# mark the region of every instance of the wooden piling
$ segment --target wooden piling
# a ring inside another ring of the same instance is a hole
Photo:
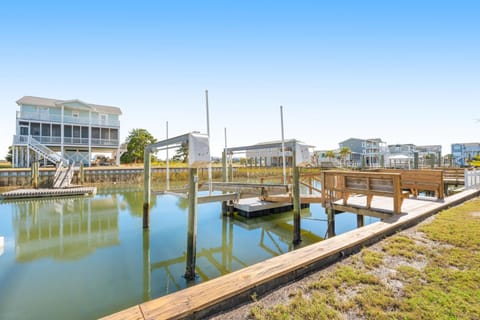
[[[362,215],[357,214],[357,228],[360,228],[364,226],[364,216]]]
[[[195,280],[196,247],[197,221],[196,217],[197,211],[197,199],[198,183],[197,168],[189,168],[189,194],[188,192],[189,207],[187,233],[187,252],[186,271],[184,277],[188,280]]]
[[[143,228],[149,228],[149,219],[150,207],[151,195],[150,191],[151,187],[151,157],[150,150],[145,149],[144,154],[144,193],[143,216]]]
[[[294,146],[293,151],[293,156],[292,154],[293,161],[292,166],[293,164],[293,204],[294,208],[293,217],[293,244],[296,245],[301,242],[301,225],[300,227],[301,219],[301,215],[300,192],[300,173],[296,163],[296,152]]]
[[[336,236],[335,235],[335,209],[331,208],[326,208],[327,215],[328,225],[327,233],[329,238]]]
[[[143,232],[143,300],[148,302],[151,298],[151,272],[150,249],[150,240],[149,229],[145,229]]]
[[[84,184],[85,181],[84,166],[83,162],[80,163],[79,176],[79,182],[80,184]]]
[[[31,171],[32,183],[32,187],[35,189],[37,189],[39,185],[39,163],[38,161],[34,161],[31,165]]]
[[[224,150],[222,153],[222,182],[227,182],[227,160],[226,153]],[[227,201],[222,201],[222,212],[223,216],[227,216],[228,214],[227,205]]]

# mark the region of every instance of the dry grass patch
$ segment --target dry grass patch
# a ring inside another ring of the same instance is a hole
[[[480,220],[471,212],[477,212],[480,205],[480,198],[438,214],[432,222],[425,223],[414,230],[402,232],[373,247],[362,250],[360,254],[342,261],[330,271],[318,273],[319,277],[300,289],[287,303],[269,308],[259,305],[251,309],[250,317],[257,319],[438,319],[480,319]]]

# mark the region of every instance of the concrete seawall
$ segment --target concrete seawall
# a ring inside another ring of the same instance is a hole
[[[142,167],[131,168],[125,167],[96,167],[94,168],[84,168],[83,181],[80,181],[80,172],[75,172],[72,184],[120,183],[125,183],[134,184],[143,182],[143,175],[144,171]],[[32,181],[31,169],[26,168],[24,169],[4,169],[0,170],[0,187],[21,187],[30,186]],[[53,179],[55,172],[55,168],[41,168],[39,171],[39,183],[40,187],[48,187],[53,183]],[[188,177],[188,168],[169,168],[170,180],[186,180]],[[152,181],[164,181],[166,174],[166,167],[154,167],[152,170]],[[208,168],[202,168],[198,170],[199,177],[207,179],[208,175]],[[221,168],[212,168],[213,177],[217,178],[221,177]]]

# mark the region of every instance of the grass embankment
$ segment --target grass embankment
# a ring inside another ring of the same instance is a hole
[[[480,199],[477,198],[460,206],[445,211],[437,215],[434,219],[409,230],[403,231],[341,262],[324,272],[319,272],[320,276],[298,290],[290,293],[287,303],[268,308],[259,303],[251,309],[251,317],[258,319],[342,319],[346,318],[363,319],[480,319]]]

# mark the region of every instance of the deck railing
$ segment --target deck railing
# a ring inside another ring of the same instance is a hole
[[[60,146],[62,143],[62,138],[58,136],[31,136],[40,143],[46,145],[56,145]],[[106,146],[115,147],[119,145],[119,139],[98,139],[94,138],[90,140],[92,146]],[[89,142],[89,138],[71,137],[64,137],[63,145],[77,145],[88,146]],[[29,135],[15,135],[13,141],[15,145],[28,144]]]
[[[322,187],[322,202],[324,207],[328,207],[330,203],[338,200],[343,199],[343,205],[347,205],[347,201],[350,195],[355,194],[365,195],[367,199],[366,208],[369,210],[373,196],[384,196],[393,198],[393,213],[400,213],[403,200],[403,195],[401,187],[401,175],[397,173],[355,172],[339,171],[325,171],[321,173]]]
[[[63,121],[65,123],[72,124],[87,125],[91,124],[97,126],[120,127],[120,120],[104,119],[93,118],[90,122],[89,119],[65,115],[64,114]],[[17,111],[17,119],[32,120],[37,121],[56,122],[61,123],[62,119],[61,115],[56,114],[52,114],[37,112],[33,112]]]
[[[469,189],[478,188],[480,187],[480,169],[465,169],[464,172],[464,177],[465,189]]]

